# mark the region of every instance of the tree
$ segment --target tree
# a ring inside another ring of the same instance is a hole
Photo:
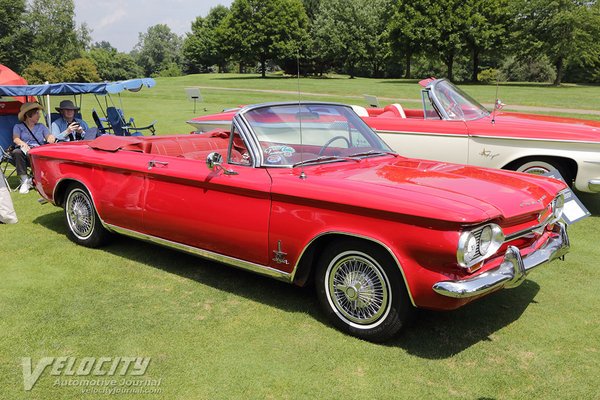
[[[138,66],[133,58],[128,54],[119,52],[107,42],[95,43],[90,51],[86,55],[95,65],[101,80],[106,80],[110,81],[131,79],[139,77],[143,75],[142,69]]]
[[[456,59],[464,50],[466,46],[466,33],[468,29],[468,19],[470,10],[463,0],[437,0],[435,1],[430,1],[427,8],[426,16],[430,21],[434,34],[430,39],[429,46],[436,51],[446,66],[448,79],[454,80],[453,70]]]
[[[26,31],[24,27],[25,9],[25,0],[0,0],[0,63],[3,64],[16,71],[20,71],[25,64],[27,57],[30,53],[30,49],[25,42],[26,35]]]
[[[487,52],[494,52],[499,55],[503,50],[504,45],[507,39],[507,34],[511,21],[512,15],[510,11],[508,0],[470,0],[465,3],[469,9],[467,16],[467,29],[465,32],[466,48],[470,54],[472,63],[472,70],[471,81],[476,83],[480,62],[480,57]]]
[[[188,34],[183,44],[183,51],[184,63],[186,71],[190,73],[195,73],[208,71],[211,66],[217,65],[220,73],[226,69],[227,58],[226,54],[222,51],[218,33],[218,27],[229,13],[229,9],[221,5],[211,9],[205,18],[199,17],[192,23],[192,32]]]
[[[320,63],[343,66],[352,79],[356,74],[357,67],[364,63],[370,63],[373,73],[377,73],[387,50],[384,12],[387,7],[387,0],[331,0],[321,2],[318,15],[313,26],[314,50]]]
[[[267,61],[281,59],[295,56],[306,40],[308,21],[302,2],[298,0],[235,0],[231,6],[231,13],[224,19],[224,23],[220,31],[221,38],[226,40],[229,45],[228,51],[242,63],[259,62],[262,76],[266,77],[266,67]]]
[[[413,56],[421,51],[432,42],[431,36],[435,36],[428,18],[424,15],[428,6],[422,2],[399,1],[393,4],[388,30],[389,42],[392,52],[404,58],[405,78],[411,78],[411,65]]]
[[[594,63],[600,58],[600,15],[596,1],[558,0],[551,1],[539,0],[526,1],[522,0],[516,3],[518,8],[517,21],[517,36],[521,48],[519,57],[527,57],[538,52],[547,55],[556,69],[555,85],[560,85],[565,66],[570,61]]]
[[[74,20],[74,5],[73,0],[32,0],[26,24],[30,30],[31,37],[30,44],[34,50],[32,57],[33,61],[42,61],[57,66],[61,65],[68,61],[79,57],[89,44],[89,30],[85,24],[77,27]]]
[[[143,69],[145,74],[148,75],[159,73],[162,69],[169,68],[172,63],[179,65],[181,64],[181,55],[182,39],[177,35],[165,24],[158,24],[148,28],[147,33],[139,33],[139,40],[132,53],[135,60]]]

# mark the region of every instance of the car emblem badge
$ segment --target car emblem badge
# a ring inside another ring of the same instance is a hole
[[[273,261],[274,261],[279,264],[289,264],[287,259],[284,257],[288,254],[287,253],[282,251],[281,246],[281,242],[279,239],[278,243],[277,248],[278,249],[273,251],[274,255]]]

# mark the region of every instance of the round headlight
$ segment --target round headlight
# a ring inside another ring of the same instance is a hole
[[[553,204],[553,216],[555,220],[558,220],[562,215],[564,207],[565,202],[564,199],[564,195],[565,194],[561,193],[554,199]]]
[[[466,231],[460,234],[457,251],[457,260],[459,265],[464,268],[469,268],[474,265],[496,253],[503,243],[505,238],[503,233],[501,227],[496,224],[488,224],[472,231]]]
[[[482,255],[486,255],[489,249],[492,242],[493,237],[493,233],[492,228],[488,225],[483,228],[481,232],[480,239],[480,252]]]
[[[470,263],[478,254],[478,249],[477,240],[474,235],[470,233],[466,241],[464,251],[464,260],[466,263]]]

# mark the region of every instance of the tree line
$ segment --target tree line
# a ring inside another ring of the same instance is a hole
[[[423,0],[417,2],[402,0],[234,0],[230,7],[216,6],[205,16],[198,16],[191,24],[190,32],[181,37],[172,32],[168,25],[158,24],[139,34],[139,42],[130,53],[119,52],[107,42],[91,43],[89,26],[75,23],[73,0],[0,0],[0,62],[23,74],[30,80],[73,80],[82,81],[126,79],[143,75],[166,76],[210,72],[258,72],[265,76],[267,72],[280,70],[288,74],[319,75],[334,72],[351,76],[405,78],[432,76],[444,76],[457,81],[487,82],[497,80],[563,82],[600,82],[600,4],[596,1],[555,0]]]

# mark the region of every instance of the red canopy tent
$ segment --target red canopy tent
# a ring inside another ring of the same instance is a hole
[[[16,73],[9,68],[1,64],[0,65],[0,85],[26,85],[28,84],[27,80]],[[26,102],[26,97],[13,97],[18,102],[12,101],[4,101],[0,98],[0,115],[13,114],[17,114],[22,103]]]

